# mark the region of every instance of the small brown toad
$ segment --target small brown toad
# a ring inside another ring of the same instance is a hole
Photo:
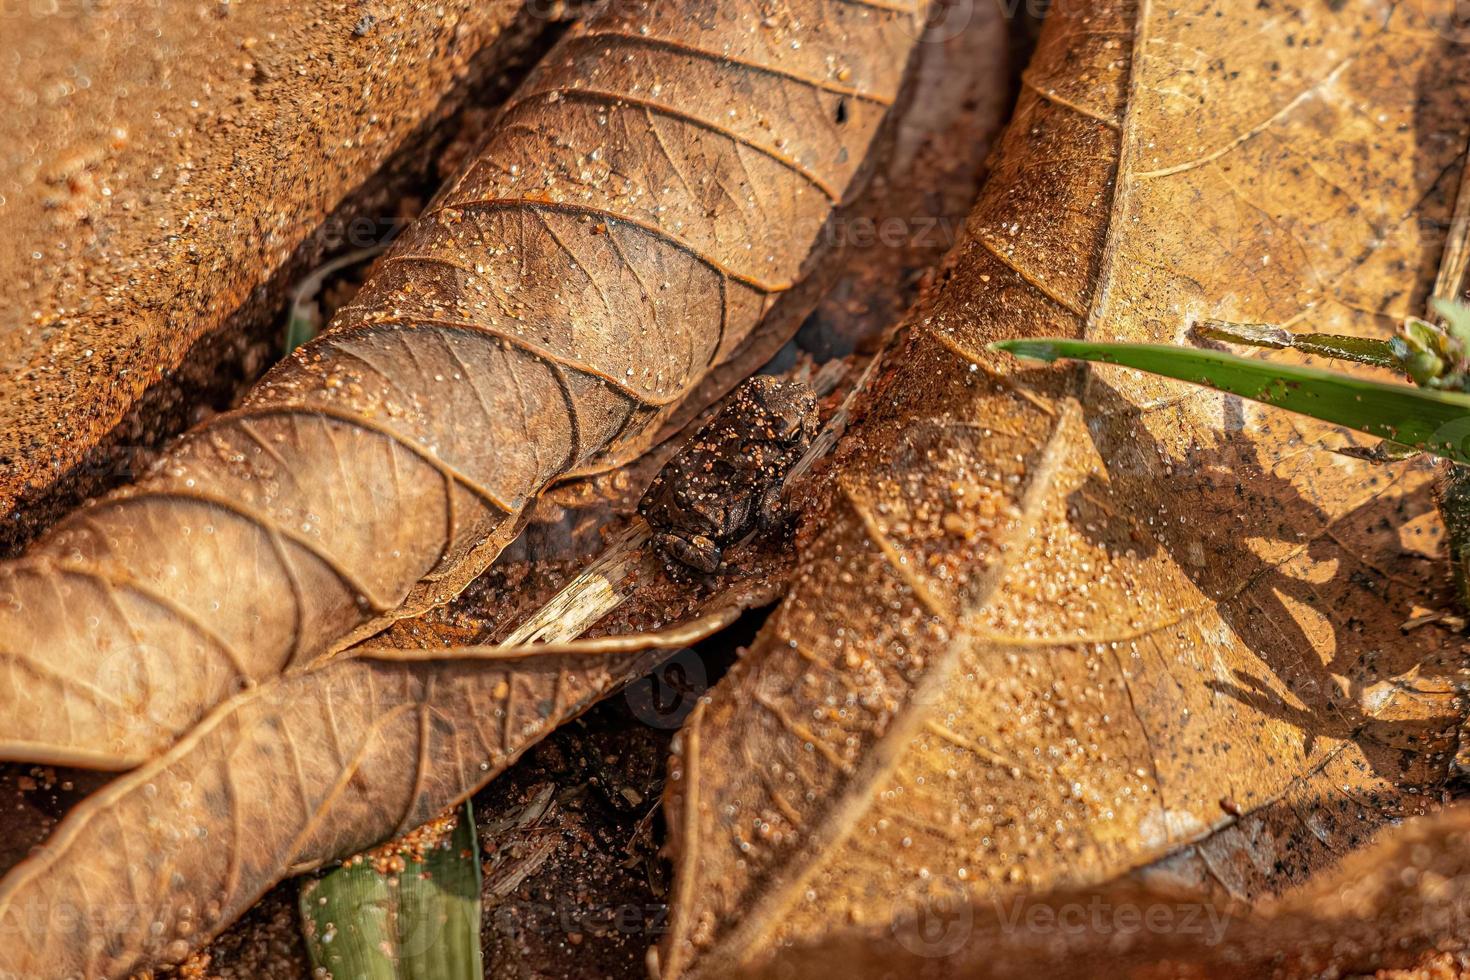
[[[638,511],[651,525],[654,543],[669,557],[706,574],[719,569],[723,550],[756,529],[774,526],[781,518],[780,496],[784,477],[813,440],[819,428],[815,394],[806,384],[759,375],[744,383],[725,406],[662,468],[638,504]]]

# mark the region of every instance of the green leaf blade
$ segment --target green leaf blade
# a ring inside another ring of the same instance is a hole
[[[338,980],[481,980],[483,974],[480,931],[480,898],[481,876],[478,846],[470,804],[464,803],[450,839],[426,852],[421,860],[409,859],[401,872],[382,875],[367,862],[337,867],[321,876],[305,880],[298,897],[304,935],[314,968]]]
[[[1113,364],[1220,390],[1439,455],[1460,463],[1470,463],[1470,395],[1403,385],[1387,384],[1314,368],[1244,358],[1220,352],[1167,345],[1108,343],[1061,339],[999,341],[993,348],[1024,358],[1049,362],[1064,358]]]

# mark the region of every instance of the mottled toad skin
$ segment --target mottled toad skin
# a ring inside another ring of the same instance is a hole
[[[780,494],[783,478],[816,436],[818,425],[815,396],[806,384],[761,376],[746,381],[729,401],[660,471],[637,506],[640,514],[650,523],[655,544],[670,558],[699,571],[710,573],[719,569],[723,550],[756,529],[773,526],[780,519]]]

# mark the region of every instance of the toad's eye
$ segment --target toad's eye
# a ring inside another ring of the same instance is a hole
[[[796,416],[788,415],[777,415],[771,419],[769,432],[774,440],[783,443],[795,442],[802,432],[802,419]]]

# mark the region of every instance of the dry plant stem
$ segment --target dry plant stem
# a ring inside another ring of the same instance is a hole
[[[783,497],[787,497],[819,460],[827,455],[837,444],[849,424],[854,408],[866,391],[882,360],[882,353],[871,358],[857,381],[832,416],[825,424],[809,448],[791,469],[787,476],[782,489]],[[820,385],[814,385],[820,394],[824,393]]]
[[[273,371],[238,410],[218,416],[182,440],[146,478],[67,519],[20,560],[0,565],[0,757],[122,770],[149,759],[232,693],[313,662],[456,594],[517,534],[527,502],[553,479],[634,457],[709,373],[746,374],[764,312],[802,276],[824,224],[862,174],[865,156],[899,90],[923,13],[918,6],[797,0],[789,18],[770,19],[753,7],[677,1],[605,8],[571,30],[511,100],[479,156],[398,239],[354,300],[323,334]]]
[[[671,629],[602,637],[585,640],[569,639],[519,644],[506,643],[486,646],[459,647],[429,650],[404,650],[396,648],[366,648],[360,656],[364,659],[385,662],[421,662],[425,660],[499,662],[572,655],[607,655],[682,648],[710,636],[731,624],[746,607],[734,602],[714,606],[713,611],[704,613]],[[570,637],[578,635],[597,621],[568,619],[561,631]]]
[[[627,596],[620,588],[631,574],[650,560],[642,548],[650,537],[647,523],[636,516],[628,528],[600,555],[591,562],[555,596],[517,627],[503,641],[506,646],[537,643],[551,643],[574,638],[619,605]]]
[[[1466,172],[1467,162],[1462,162],[1459,186],[1451,219],[1432,293],[1435,299],[1450,301],[1463,301],[1468,287],[1467,276],[1470,272],[1470,172]],[[1470,161],[1470,147],[1467,148],[1463,161]]]
[[[1442,459],[1438,464],[1437,500],[1446,528],[1447,546],[1461,612],[1470,614],[1470,468]],[[1465,301],[1470,271],[1470,151],[1467,151],[1462,167],[1458,194],[1433,293],[1435,299],[1461,302]],[[1431,308],[1427,315],[1435,319],[1439,315]],[[1460,435],[1462,439],[1470,436],[1468,432]]]

